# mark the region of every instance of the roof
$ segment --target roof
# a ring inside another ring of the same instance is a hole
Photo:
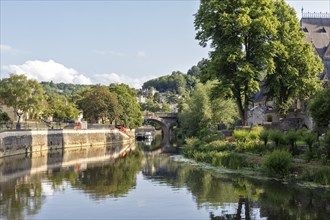
[[[330,13],[303,13],[303,16],[301,20],[301,29],[306,33],[305,41],[312,43],[315,50],[322,60],[324,64],[324,72],[319,76],[322,80],[326,74],[328,79],[330,79]]]

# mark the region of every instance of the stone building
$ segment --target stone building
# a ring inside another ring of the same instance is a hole
[[[330,13],[302,13],[302,18],[300,22],[301,28],[305,33],[306,37],[305,36],[305,41],[313,43],[312,44],[316,54],[321,58],[324,65],[324,71],[320,75],[320,77],[323,82],[323,87],[328,87],[330,86],[329,82],[330,78]]]

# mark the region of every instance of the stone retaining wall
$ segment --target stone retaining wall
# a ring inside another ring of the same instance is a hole
[[[12,131],[8,131],[0,132],[0,157],[10,156],[14,155],[47,150],[58,149],[84,147],[91,147],[101,145],[105,145],[113,143],[122,142],[129,142],[133,139],[128,135],[121,132],[116,129],[114,130],[44,130],[34,131],[30,130]]]

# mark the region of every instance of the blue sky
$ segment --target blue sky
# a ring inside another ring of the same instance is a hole
[[[155,1],[44,1],[7,1],[1,0],[1,32],[0,36],[1,52],[1,77],[7,77],[9,73],[25,74],[32,78],[43,81],[108,84],[113,82],[120,83],[126,83],[133,87],[140,87],[144,81],[179,70],[185,72],[208,54],[208,49],[200,47],[195,39],[194,19],[193,15],[198,9],[200,1]],[[303,6],[305,11],[330,12],[330,2],[325,0],[286,1],[295,8],[300,16],[300,11]]]

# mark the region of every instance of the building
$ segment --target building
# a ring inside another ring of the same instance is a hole
[[[324,71],[319,76],[322,81],[324,87],[330,87],[330,17],[330,13],[302,13],[302,17],[300,23],[301,29],[305,34],[305,42],[311,42],[316,54],[320,57],[324,65]],[[274,104],[273,100],[266,100],[266,98],[263,94],[268,90],[261,85],[261,91],[255,94],[253,107],[250,109],[248,123],[251,125],[256,125],[266,123],[271,121],[274,122],[280,122],[280,119],[273,108]],[[303,101],[296,100],[293,107],[294,111],[290,113],[286,118],[286,123],[290,125],[284,127],[294,126],[292,127],[298,128],[303,126],[313,130],[314,124],[312,119],[309,115],[305,108],[305,105]]]
[[[330,13],[302,13],[302,18],[300,22],[301,28],[305,33],[306,37],[305,36],[305,41],[313,43],[312,44],[316,54],[321,58],[324,65],[324,71],[320,75],[321,80],[323,80],[323,86],[328,87],[330,86],[329,82],[330,78]]]

